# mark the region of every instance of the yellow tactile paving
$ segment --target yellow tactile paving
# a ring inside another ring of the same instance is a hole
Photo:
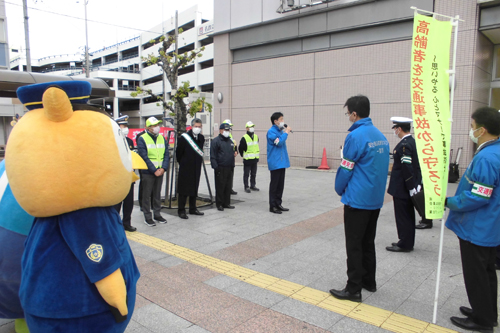
[[[365,304],[339,300],[333,297],[329,293],[314,289],[281,279],[221,260],[151,236],[137,232],[132,233],[126,232],[129,239],[194,264],[234,278],[264,289],[340,314],[396,333],[452,333],[456,331],[435,325],[419,320]]]

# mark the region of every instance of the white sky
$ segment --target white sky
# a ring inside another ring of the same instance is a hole
[[[88,0],[87,7],[89,50],[91,52],[137,36],[144,30],[148,30],[175,15],[175,10],[182,11],[196,4],[204,19],[213,19],[213,0]],[[27,0],[28,8],[31,58],[36,59],[52,55],[84,53],[85,39],[84,0]],[[5,3],[7,20],[8,40],[10,48],[25,48],[23,11],[22,0],[0,0]]]

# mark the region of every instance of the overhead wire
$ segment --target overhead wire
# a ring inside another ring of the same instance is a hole
[[[106,25],[114,27],[132,30],[136,31],[147,32],[158,34],[162,34],[162,32],[147,30],[135,28],[104,22],[90,19],[87,19],[87,22],[89,22]],[[54,12],[34,7],[28,7],[28,9],[47,13],[60,16],[81,20],[85,21],[85,18],[83,18],[66,14]],[[0,0],[0,2],[4,2],[3,3],[21,7],[24,5],[11,2],[4,0]]]

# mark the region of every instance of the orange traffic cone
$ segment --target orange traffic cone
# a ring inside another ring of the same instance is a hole
[[[327,163],[326,148],[324,148],[323,153],[321,165],[317,168],[320,169],[325,170],[329,170],[330,168]]]

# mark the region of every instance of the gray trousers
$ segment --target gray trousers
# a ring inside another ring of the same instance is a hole
[[[153,215],[151,212],[151,199],[153,206],[154,217],[160,217],[161,205],[161,189],[163,180],[163,176],[158,177],[154,175],[148,174],[143,174],[142,177],[143,188],[142,190],[143,192],[141,206],[144,216],[146,220],[152,219]]]

